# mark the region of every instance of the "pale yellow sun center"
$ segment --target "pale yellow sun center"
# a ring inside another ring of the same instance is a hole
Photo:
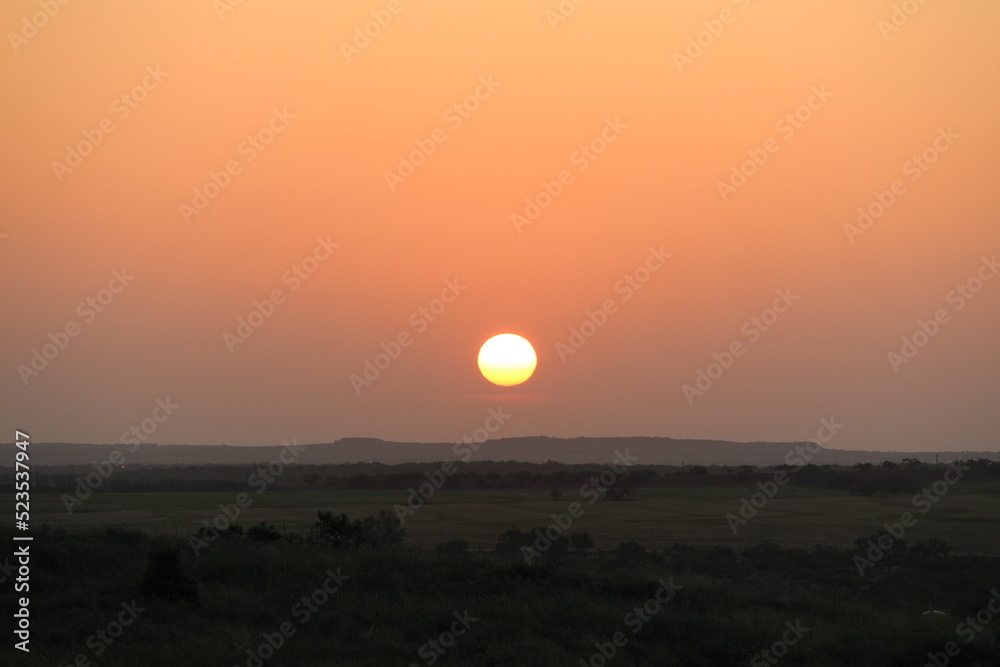
[[[483,376],[492,383],[502,386],[513,386],[526,381],[533,373],[537,364],[537,357],[531,344],[524,338],[515,334],[506,333],[492,337],[483,344],[478,354],[478,366]]]

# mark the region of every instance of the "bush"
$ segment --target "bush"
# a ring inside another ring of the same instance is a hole
[[[589,533],[585,532],[575,532],[570,534],[569,539],[572,546],[575,551],[579,552],[590,548],[594,548],[595,545]]]
[[[332,548],[346,548],[358,546],[363,540],[360,521],[352,521],[344,514],[333,515],[330,511],[317,511],[318,521],[310,528],[310,536],[313,541],[321,543]]]
[[[138,584],[138,588],[141,593],[174,602],[187,602],[194,605],[198,605],[198,584],[194,577],[188,574],[183,570],[180,558],[180,551],[174,546],[165,546],[154,550],[147,556],[147,566]]]
[[[874,544],[876,549],[881,552],[889,555],[898,561],[906,555],[908,548],[907,542],[903,539],[897,539],[885,529],[880,529],[870,535],[859,537],[854,543],[859,553],[866,553]]]
[[[569,551],[570,539],[561,533],[554,539],[549,538],[546,534],[547,527],[541,527],[526,532],[516,528],[510,528],[499,536],[495,550],[498,554],[509,557],[524,555],[529,565],[534,565],[535,559],[541,558],[543,563],[551,565],[559,562],[564,555]]]
[[[217,531],[214,527],[204,526],[199,527],[195,534],[196,538],[211,540],[215,539],[216,537],[233,539],[240,538],[244,535],[244,531],[243,527],[236,524],[232,524],[222,531]]]
[[[531,533],[512,527],[500,534],[495,550],[500,555],[511,557],[517,557],[520,553],[521,547],[531,545],[534,540],[534,536]]]
[[[281,539],[283,535],[275,529],[273,525],[268,524],[262,521],[260,524],[248,528],[246,532],[246,536],[250,541],[257,542],[269,542]]]
[[[945,542],[936,538],[931,538],[926,540],[922,540],[915,543],[908,553],[915,558],[938,559],[947,558],[950,552],[950,546]]]
[[[634,490],[630,488],[623,488],[611,487],[606,489],[605,493],[601,496],[601,500],[610,501],[616,501],[629,500],[634,497]]]
[[[387,510],[380,510],[376,516],[370,516],[360,520],[351,520],[343,513],[335,515],[328,511],[318,511],[318,520],[310,529],[310,540],[335,548],[346,548],[368,546],[376,549],[401,544],[405,533],[401,520],[395,515]]]
[[[377,549],[401,544],[405,534],[405,530],[399,517],[383,508],[376,516],[365,517],[360,523],[361,529],[361,542],[365,545]]]

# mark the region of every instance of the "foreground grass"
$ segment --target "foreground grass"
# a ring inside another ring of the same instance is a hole
[[[257,543],[221,537],[196,557],[184,539],[118,529],[75,532],[39,531],[33,544],[31,603],[33,630],[31,654],[11,657],[10,640],[0,650],[0,664],[71,665],[81,654],[95,666],[260,665],[250,656],[286,622],[294,631],[264,664],[271,666],[429,664],[430,648],[420,648],[449,630],[457,612],[476,619],[433,664],[481,666],[588,665],[597,643],[606,645],[617,631],[627,640],[609,665],[745,665],[781,638],[790,622],[810,628],[780,661],[784,665],[921,665],[952,640],[962,649],[951,665],[997,665],[1000,658],[996,645],[1000,621],[988,625],[967,644],[956,633],[956,625],[985,607],[1000,579],[1000,561],[967,556],[905,561],[889,574],[881,564],[863,577],[851,566],[851,553],[830,548],[803,550],[764,545],[739,553],[725,548],[672,546],[662,551],[627,550],[568,555],[559,560],[530,566],[486,552],[444,556],[410,547],[384,551],[323,549],[298,540]],[[183,573],[197,580],[198,602],[168,601],[138,590],[151,552],[170,544],[178,546]],[[124,603],[134,600],[145,611],[109,646],[91,637],[117,619]],[[655,596],[661,580],[680,585],[675,596],[636,628],[634,610]],[[298,604],[338,571],[346,576],[342,588],[306,615]],[[5,584],[0,595],[4,610],[14,609],[12,588]],[[949,612],[946,616],[921,616],[930,603]]]

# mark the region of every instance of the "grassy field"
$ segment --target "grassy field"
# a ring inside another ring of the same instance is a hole
[[[1000,585],[1000,483],[969,480],[954,485],[923,515],[910,494],[852,495],[846,491],[797,486],[782,487],[735,536],[725,519],[758,489],[753,485],[638,488],[635,499],[589,502],[573,490],[556,499],[542,489],[440,490],[406,521],[402,546],[344,546],[304,536],[320,510],[362,519],[407,503],[407,491],[271,490],[256,495],[233,522],[245,528],[267,521],[286,535],[263,541],[248,534],[222,537],[195,551],[188,537],[236,500],[237,492],[97,493],[68,514],[60,494],[34,493],[31,500],[33,649],[30,657],[0,646],[0,664],[61,665],[307,667],[314,665],[454,665],[488,667],[542,665],[662,665],[718,667],[777,664],[777,649],[783,665],[880,667],[922,665],[952,642],[968,636],[948,665],[1000,665],[1000,616],[986,609]],[[512,527],[524,531],[545,526],[576,502],[583,508],[564,533],[588,532],[597,548],[547,553],[529,561],[522,552],[494,553],[500,535]],[[912,511],[918,522],[904,534],[911,550],[858,574],[855,541],[898,519]],[[951,555],[911,549],[914,544],[932,538],[949,543]],[[437,552],[434,545],[466,539],[474,552]],[[466,613],[477,619],[457,637],[443,635]],[[114,626],[131,603],[143,610],[127,628]],[[338,571],[349,577],[329,597],[319,592]],[[6,584],[0,591],[3,609],[15,608],[14,591]],[[300,600],[317,594],[325,601],[306,614]],[[968,632],[967,617],[985,613],[981,631]],[[651,602],[666,591],[664,581],[677,589],[666,602]],[[99,638],[106,627],[122,634],[112,643]],[[452,645],[438,656],[435,642],[443,637]],[[940,615],[923,615],[929,604],[947,611]],[[12,530],[3,528],[0,537],[11,543]]]
[[[334,549],[299,542],[220,539],[196,557],[182,539],[119,530],[39,531],[33,544],[31,654],[15,654],[9,642],[0,648],[0,665],[143,667],[207,666],[284,667],[426,665],[474,667],[593,666],[723,667],[778,664],[814,667],[913,667],[958,639],[962,654],[947,664],[989,667],[1000,664],[996,625],[984,620],[981,631],[968,633],[966,617],[984,612],[1000,577],[1000,562],[974,557],[911,559],[897,567],[890,582],[881,568],[862,578],[852,569],[848,552],[783,550],[777,546],[739,551],[682,546],[655,553],[590,552],[528,567],[521,558],[482,553],[448,556],[414,548]],[[164,549],[173,554],[176,567],[152,567]],[[0,592],[0,606],[12,610],[14,593],[6,585]],[[929,600],[947,612],[941,616],[922,616]],[[162,585],[158,593],[143,587],[149,579]],[[166,594],[189,589],[191,596],[173,597]],[[0,534],[9,544],[10,530]]]
[[[406,520],[407,544],[425,548],[450,539],[466,539],[474,549],[493,549],[499,534],[510,527],[529,529],[550,524],[552,514],[565,513],[572,502],[580,502],[584,514],[573,521],[572,531],[589,532],[598,548],[610,548],[622,541],[635,540],[657,550],[676,543],[746,547],[766,540],[787,547],[810,547],[818,544],[845,548],[908,511],[914,513],[918,522],[905,534],[909,543],[933,537],[949,543],[954,554],[1000,555],[1000,531],[995,530],[1000,516],[1000,483],[968,481],[957,484],[924,514],[912,504],[912,495],[863,497],[836,490],[783,487],[735,536],[726,521],[726,513],[739,513],[741,496],[749,498],[756,487],[688,487],[639,489],[637,500],[591,503],[572,491],[555,501],[542,491],[515,490],[463,491],[438,490],[431,500]],[[36,526],[42,523],[71,530],[101,526],[140,528],[150,532],[184,536],[219,514],[219,505],[233,503],[237,494],[230,492],[205,493],[97,493],[70,515],[58,494],[33,494],[31,519]],[[316,520],[316,510],[332,510],[357,519],[408,501],[406,491],[300,491],[251,493],[252,504],[242,510],[236,523],[246,526],[265,521],[287,531],[302,531]]]

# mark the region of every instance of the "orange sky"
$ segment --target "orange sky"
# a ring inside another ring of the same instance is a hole
[[[472,432],[500,405],[512,416],[495,435],[646,435],[743,440],[803,440],[814,436],[823,417],[845,424],[829,447],[875,449],[998,449],[1000,285],[988,260],[1000,254],[996,155],[1000,154],[1000,45],[995,38],[1000,6],[991,0],[928,3],[855,0],[834,3],[589,1],[564,18],[558,0],[513,2],[285,2],[205,0],[100,3],[9,0],[0,11],[3,26],[0,269],[2,429],[27,429],[36,441],[115,442],[166,398],[178,405],[147,437],[161,443],[273,445],[290,438],[309,443],[353,436],[449,442]],[[475,366],[480,343],[505,330],[527,336],[538,351],[538,370],[526,384],[504,389],[487,384]],[[350,381],[401,333],[411,340],[369,386]],[[613,311],[574,354],[565,353],[571,332],[610,300]],[[280,302],[244,342],[225,337],[277,290]],[[936,312],[940,320],[909,360],[893,357]],[[864,229],[856,226],[859,206],[879,212],[878,196],[889,206]],[[710,366],[732,348],[740,352],[726,369]],[[398,171],[414,150],[419,167]],[[418,313],[443,305],[433,322]]]

